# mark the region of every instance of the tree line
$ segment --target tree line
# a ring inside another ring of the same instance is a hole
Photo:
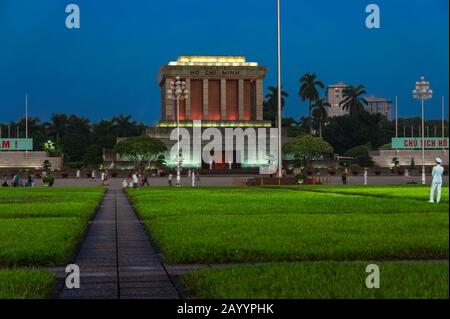
[[[343,91],[343,99],[340,106],[349,113],[348,115],[329,118],[327,112],[329,105],[323,91],[325,86],[314,73],[307,73],[300,78],[298,97],[303,101],[308,103],[308,115],[297,120],[291,117],[282,118],[282,125],[286,128],[290,137],[302,136],[306,134],[320,138],[331,145],[335,153],[342,155],[356,147],[362,146],[366,149],[373,150],[388,146],[391,140],[396,134],[395,121],[389,120],[381,114],[370,113],[364,110],[367,103],[363,97],[366,93],[363,85],[349,85]],[[32,117],[28,119],[29,137],[34,139],[34,150],[44,150],[44,143],[50,140],[56,145],[56,151],[64,154],[66,163],[75,163],[81,165],[101,164],[102,160],[102,152],[104,148],[112,149],[116,144],[117,137],[133,137],[145,134],[145,125],[132,119],[132,116],[120,115],[112,118],[94,122],[87,118],[71,114],[60,114],[53,114],[49,122],[41,122],[38,118]],[[398,137],[420,137],[420,130],[421,120],[419,116],[414,118],[402,118],[398,120]],[[277,103],[278,91],[277,87],[270,86],[264,100],[264,119],[271,121],[275,127],[277,116]],[[25,137],[25,118],[16,122],[0,123],[0,137]],[[442,137],[441,120],[428,120],[425,124],[425,133],[427,137]],[[282,90],[282,108],[284,108],[289,94]],[[448,136],[448,121],[445,121],[445,135]]]
[[[282,118],[282,125],[287,128],[288,136],[293,137],[303,134],[308,134],[322,138],[332,146],[335,153],[342,155],[355,147],[364,145],[372,150],[387,146],[396,135],[400,137],[420,137],[421,117],[398,119],[398,131],[393,120],[389,120],[382,114],[369,113],[365,110],[367,103],[364,97],[366,93],[364,85],[349,85],[343,89],[340,107],[348,112],[348,115],[336,117],[328,117],[327,111],[330,106],[324,92],[325,86],[314,73],[307,73],[300,78],[298,96],[302,102],[308,102],[308,115],[296,120],[292,117]],[[264,119],[272,121],[272,125],[276,125],[277,113],[278,87],[270,86],[264,102]],[[425,125],[425,137],[442,137],[443,134],[441,120],[426,120]],[[284,108],[289,94],[282,90],[282,109]],[[445,121],[444,130],[445,134],[448,138],[448,121]]]
[[[99,164],[102,162],[102,152],[103,148],[113,148],[116,143],[117,137],[131,137],[145,134],[145,124],[134,121],[131,116],[120,115],[112,118],[94,122],[87,118],[71,114],[71,115],[59,113],[52,115],[50,121],[46,122],[42,122],[37,118],[34,117],[28,118],[28,126],[29,138],[33,138],[34,150],[39,151],[43,151],[45,142],[50,140],[54,142],[56,146],[56,152],[63,153],[65,162],[82,165]],[[21,138],[25,138],[25,119],[21,119],[20,121],[0,124],[1,137]]]

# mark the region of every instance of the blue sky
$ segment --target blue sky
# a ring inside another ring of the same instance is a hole
[[[159,67],[181,55],[246,55],[248,59],[269,67],[265,88],[276,83],[276,0],[182,0],[161,1],[139,0],[128,1],[86,0],[0,0],[0,122],[18,119],[23,115],[24,94],[30,94],[31,114],[45,120],[54,112],[76,113],[97,120],[124,113],[148,124],[154,124],[160,117],[160,94],[156,79]],[[435,94],[434,99],[427,103],[426,116],[430,118],[439,118],[441,95],[449,96],[448,0],[348,0],[344,1],[322,0],[313,1],[283,0],[283,85],[290,95],[284,113],[297,119],[306,112],[306,105],[298,99],[299,77],[306,72],[315,72],[324,83],[330,84],[341,81],[351,84],[365,84],[368,93],[394,99],[398,94],[400,115],[411,116],[420,115],[420,104],[412,99],[411,94],[415,81],[423,74],[430,80]],[[81,30],[68,30],[65,26],[65,7],[70,3],[79,4],[81,11]],[[381,29],[366,29],[365,24],[365,7],[372,2],[381,7]]]

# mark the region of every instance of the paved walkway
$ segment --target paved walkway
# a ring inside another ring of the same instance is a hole
[[[199,186],[208,187],[224,187],[233,186],[233,176],[201,176],[201,182]],[[59,187],[94,186],[100,186],[101,182],[98,178],[95,182],[85,178],[75,179],[77,178],[70,178],[66,179],[56,179],[54,187]],[[406,184],[407,181],[404,177],[396,175],[390,176],[369,176],[368,181],[370,185]],[[149,180],[150,186],[168,186],[167,177],[150,177]],[[348,181],[349,185],[361,185],[365,182],[363,176],[349,176]],[[120,188],[123,179],[119,178],[110,178],[109,182],[112,188]],[[341,177],[337,176],[321,175],[321,177],[326,177],[330,178],[332,184],[342,185]],[[182,176],[182,185],[186,187],[191,187],[191,180],[186,176]],[[36,179],[36,186],[42,186],[42,179]],[[444,182],[447,186],[449,181],[448,176],[444,176]],[[420,183],[420,177],[415,176],[415,180]],[[430,176],[427,176],[427,182],[430,186]],[[235,176],[238,177],[253,177],[251,176]]]
[[[139,221],[124,193],[120,190],[111,189],[106,193],[99,210],[88,231],[87,236],[74,262],[80,267],[80,289],[68,289],[64,287],[59,294],[59,298],[82,299],[102,298],[123,299],[172,299],[181,297],[169,276],[157,252],[149,239],[144,227]]]

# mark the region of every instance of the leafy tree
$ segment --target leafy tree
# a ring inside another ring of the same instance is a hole
[[[92,164],[91,165],[101,164],[103,160],[102,157],[102,149],[99,145],[93,144],[91,144],[86,150],[85,154],[83,156],[83,163],[86,165]]]
[[[310,117],[306,117],[302,116],[300,119],[299,123],[298,121],[298,125],[302,130],[302,131],[306,133],[311,132],[312,128],[312,120]]]
[[[284,153],[293,155],[297,163],[302,166],[308,166],[311,160],[318,160],[325,156],[333,154],[333,149],[331,145],[320,138],[309,135],[304,134],[296,137],[288,143],[284,145],[283,150]]]
[[[126,139],[120,142],[114,147],[113,151],[118,154],[126,160],[132,162],[136,170],[143,171],[147,167],[154,165],[160,165],[162,159],[161,154],[167,150],[166,146],[160,140],[144,135],[140,136]]]
[[[271,86],[269,87],[268,88],[269,92],[265,97],[265,102],[264,100],[263,105],[264,119],[272,121],[272,125],[276,125],[276,120],[278,116],[278,87],[275,87]],[[283,109],[285,105],[285,100],[289,95],[286,91],[282,91],[281,105],[281,109]]]
[[[114,126],[117,138],[118,137],[129,137],[138,136],[144,134],[145,128],[145,126],[134,121],[130,115],[124,116],[126,115],[121,115],[117,116],[112,119],[112,123]]]
[[[392,146],[391,143],[387,143],[387,144],[382,145],[377,149],[380,150],[392,150]]]
[[[294,137],[300,135],[300,134],[305,132],[302,127],[300,127],[298,122],[296,122],[292,117],[282,118],[282,127],[286,128],[287,129],[287,133],[289,137]]]
[[[358,112],[363,111],[368,102],[362,97],[366,92],[363,85],[355,86],[351,85],[343,89],[343,99],[340,103],[340,106],[345,110],[349,111],[350,115],[353,116]]]
[[[56,113],[58,114],[53,114],[51,118],[51,122],[49,126],[49,134],[50,134],[55,137],[57,142],[59,142],[60,137],[63,135],[67,127],[67,116],[66,114]]]
[[[395,129],[392,124],[392,122],[387,121],[385,117],[380,114],[374,114],[364,111],[362,111],[357,113],[354,117],[346,116],[328,118],[327,124],[323,129],[323,138],[335,148],[335,152],[342,155],[349,149],[355,147],[355,145],[362,145],[370,143],[373,149],[377,149],[382,145],[390,142],[395,133]]]
[[[361,157],[367,157],[369,152],[371,151],[371,147],[369,142],[368,144],[357,146],[346,151],[344,154],[345,157],[352,157],[357,159]]]

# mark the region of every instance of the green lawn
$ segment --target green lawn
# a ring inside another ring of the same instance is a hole
[[[80,242],[85,231],[89,220],[104,195],[105,189],[92,187],[88,188],[6,188],[0,189],[0,299],[7,298],[46,298],[54,287],[56,280],[53,274],[37,271],[27,271],[20,268],[26,266],[40,267],[49,266],[64,266],[71,262],[76,247]]]
[[[448,205],[444,203],[432,204],[418,200],[328,193],[302,192],[290,189],[256,188],[205,188],[189,189],[152,188],[135,191],[128,190],[137,210],[162,250],[169,263],[194,263],[261,262],[313,260],[424,259],[448,258],[449,253],[448,237],[449,233]]]
[[[101,188],[47,188],[17,189],[5,189],[0,192],[0,266],[19,266],[24,265],[43,266],[63,264],[69,261],[76,246],[84,232],[88,221],[103,196],[105,190]]]
[[[430,259],[448,259],[449,245],[448,187],[443,190],[443,204],[427,204],[428,187],[414,186],[352,186],[348,187],[324,186],[297,186],[292,187],[237,188],[225,189],[158,189],[130,191],[134,204],[169,261],[173,263],[249,262],[256,261],[265,264],[201,270],[183,275],[181,279],[189,293],[195,298],[354,298],[448,298],[449,263]],[[371,263],[379,264],[381,272],[381,288],[369,290],[365,286],[366,273],[364,268]]]
[[[244,266],[219,269],[206,269],[183,275],[182,280],[188,291],[195,298],[212,298],[227,299],[231,298],[244,299],[248,298],[265,299],[269,298],[280,299],[355,299],[386,298],[390,299],[419,298],[429,299],[434,298],[448,298],[449,263],[376,263],[380,270],[380,289],[367,289],[365,285],[366,276],[370,275],[364,271],[369,262],[342,263],[330,262],[321,262],[311,263],[307,262],[291,264],[276,264],[253,266]]]
[[[0,299],[40,299],[50,297],[56,283],[56,276],[50,273],[34,270],[0,270]]]
[[[301,186],[282,186],[284,188],[326,193],[342,194],[349,195],[358,195],[385,198],[414,199],[423,202],[429,199],[430,186],[415,185],[406,187],[403,185],[397,185],[391,186],[383,185],[363,186],[345,185],[347,186],[324,185],[303,185]],[[449,189],[447,185],[442,188],[442,196],[441,200],[444,204],[449,202]]]

